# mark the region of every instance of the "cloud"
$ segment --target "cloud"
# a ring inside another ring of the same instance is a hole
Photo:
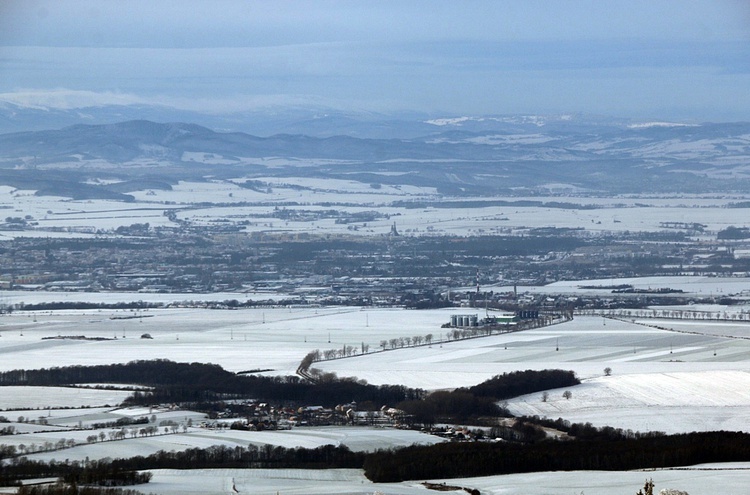
[[[305,1],[199,0],[130,0],[126,2],[91,0],[4,0],[0,5],[0,45],[91,47],[179,48],[255,47],[328,42],[394,41],[401,42],[473,40],[496,41],[633,39],[710,40],[747,39],[747,2],[736,0],[578,0],[574,2],[551,2],[547,0],[477,0],[469,2],[450,0],[431,0],[359,2],[328,0]]]
[[[40,109],[56,109],[65,110],[88,107],[95,107],[109,105],[130,105],[148,103],[145,99],[135,95],[111,92],[107,91],[101,92],[66,89],[46,89],[36,90],[30,89],[4,93],[0,93],[0,101],[13,104],[22,107]]]
[[[688,109],[703,101],[703,108],[739,113],[736,95],[746,93],[746,74],[750,73],[750,47],[745,40],[747,10],[736,0],[611,0],[582,0],[575,2],[484,0],[461,2],[438,0],[359,2],[328,0],[305,2],[282,0],[277,2],[173,0],[123,2],[27,0],[0,1],[0,93],[0,98],[28,106],[65,109],[114,104],[155,104],[214,113],[246,110],[263,106],[302,105],[382,111],[401,110],[500,113],[515,111],[565,110],[604,113],[622,109],[641,114],[652,111],[654,102],[665,102]]]
[[[13,92],[0,93],[0,101],[21,107],[42,110],[68,110],[117,105],[145,105],[166,107],[179,110],[192,111],[210,114],[227,114],[280,107],[289,108],[296,107],[345,110],[350,109],[368,110],[371,106],[367,101],[355,102],[339,100],[314,95],[296,94],[269,94],[261,95],[239,94],[220,97],[184,97],[167,94],[144,97],[133,94],[105,91],[101,92],[58,88],[56,89],[26,89]]]

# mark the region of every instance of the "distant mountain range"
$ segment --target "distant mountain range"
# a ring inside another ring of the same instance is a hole
[[[750,192],[750,123],[706,123],[632,122],[571,116],[507,116],[436,118],[421,120],[379,120],[368,123],[360,119],[356,125],[389,127],[390,133],[401,127],[410,129],[403,138],[361,138],[350,135],[316,136],[301,134],[282,134],[260,137],[242,132],[217,132],[201,125],[132,120],[111,124],[69,126],[56,130],[35,130],[0,135],[0,183],[52,195],[57,188],[72,197],[105,197],[127,199],[126,191],[189,180],[201,180],[207,176],[218,178],[251,178],[255,176],[326,177],[361,181],[365,183],[409,184],[436,188],[441,194],[455,196],[538,194],[701,193]],[[92,178],[106,178],[108,185],[93,185]],[[346,118],[329,116],[345,124]],[[41,178],[38,169],[47,171]]]
[[[166,106],[140,104],[95,106],[64,109],[54,106],[22,105],[0,100],[0,134],[27,131],[59,129],[79,124],[92,125],[110,124],[132,120],[147,120],[155,122],[189,122],[221,132],[244,132],[255,136],[266,137],[278,134],[299,134],[314,137],[348,136],[352,137],[382,139],[409,139],[456,128],[469,132],[526,132],[541,127],[571,131],[578,127],[623,126],[639,123],[631,120],[587,115],[528,115],[460,116],[430,115],[416,112],[389,114],[364,111],[344,111],[319,105],[297,106],[271,105],[254,110],[212,113],[184,110]]]

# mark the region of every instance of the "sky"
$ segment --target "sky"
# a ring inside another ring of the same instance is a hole
[[[421,112],[436,116],[511,114],[569,113],[700,121],[750,121],[750,2],[739,0],[587,0],[368,1],[108,0],[0,0],[0,100],[43,107],[72,108],[109,104],[155,104],[218,113],[276,106],[316,107],[379,112]]]

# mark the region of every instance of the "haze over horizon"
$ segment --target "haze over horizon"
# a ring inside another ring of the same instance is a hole
[[[114,104],[163,105],[187,110],[220,113],[289,106],[392,113],[410,111],[433,115],[479,115],[525,113],[583,113],[631,118],[697,121],[750,121],[750,44],[750,6],[741,1],[659,0],[552,2],[541,1],[409,2],[267,2],[227,0],[209,3],[194,0],[149,2],[5,0],[0,5],[0,102],[48,108],[71,109]]]

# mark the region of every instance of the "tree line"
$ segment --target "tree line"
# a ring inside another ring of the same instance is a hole
[[[408,400],[398,403],[396,407],[411,415],[411,421],[429,426],[439,422],[466,422],[481,423],[483,418],[495,418],[499,416],[512,416],[507,410],[498,405],[499,401],[535,392],[581,384],[574,371],[556,370],[532,370],[518,371],[495,376],[477,385],[467,388],[461,388],[451,391],[437,391],[418,399]]]
[[[564,441],[550,440],[531,444],[476,442],[453,442],[427,446],[414,446],[393,450],[382,450],[371,453],[353,452],[344,446],[325,445],[314,449],[280,447],[270,445],[241,447],[215,446],[204,449],[195,448],[179,452],[161,451],[151,455],[122,459],[105,459],[83,463],[77,461],[45,462],[16,457],[0,465],[0,484],[11,485],[28,478],[55,477],[72,484],[98,484],[112,486],[149,482],[150,474],[137,472],[152,469],[183,469],[187,466],[193,469],[226,468],[297,468],[304,469],[361,468],[372,482],[397,482],[419,479],[470,477],[548,471],[601,470],[629,470],[684,466],[705,463],[750,461],[750,434],[720,431],[713,432],[617,439],[599,438],[587,441]]]
[[[503,400],[531,393],[553,389],[574,386],[581,383],[573,371],[569,371],[557,369],[537,371],[533,370],[517,371],[495,376],[488,380],[464,390],[478,397],[489,397],[499,400]]]
[[[8,306],[8,309],[19,311],[50,311],[80,309],[85,310],[93,310],[102,309],[115,310],[138,309],[156,309],[164,307],[164,303],[158,302],[132,301],[126,302],[106,303],[100,302],[100,303],[80,301],[54,301],[52,302],[28,303],[19,303]]]
[[[596,427],[589,423],[572,423],[561,418],[554,420],[537,416],[525,417],[518,417],[517,420],[523,422],[554,429],[564,432],[578,440],[588,441],[589,440],[612,440],[635,439],[646,437],[666,436],[666,433],[660,431],[636,432],[608,426]]]
[[[338,378],[333,374],[317,375],[314,384],[294,376],[274,377],[234,374],[214,364],[192,363],[178,363],[167,360],[153,360],[107,365],[59,367],[36,370],[16,370],[0,372],[0,385],[60,386],[81,383],[129,383],[154,387],[148,391],[136,391],[124,401],[124,405],[149,405],[157,403],[181,403],[185,407],[207,412],[218,410],[228,398],[249,397],[267,401],[275,400],[292,404],[315,404],[332,407],[338,404],[352,402],[367,403],[377,408],[383,405],[395,405],[406,412],[412,422],[430,425],[439,420],[464,422],[471,419],[509,415],[496,404],[501,400],[538,391],[574,385],[580,383],[573,372],[564,370],[522,371],[498,375],[473,387],[447,392],[426,393],[422,390],[398,385],[371,385],[353,378]],[[301,367],[310,362],[309,355]]]
[[[164,468],[261,467],[308,468],[363,468],[369,480],[389,482],[413,479],[460,477],[557,470],[622,470],[677,466],[714,462],[750,462],[750,434],[728,432],[695,433],[667,436],[659,433],[635,434],[612,428],[597,429],[589,424],[577,425],[561,420],[547,420],[522,418],[508,433],[509,442],[455,442],[429,446],[416,446],[367,454],[351,452],[344,447],[325,446],[317,449],[288,449],[273,446],[217,447],[156,454],[152,456],[88,462],[45,462],[29,460],[12,452],[0,452],[0,484],[9,484],[25,478],[59,477],[71,483],[123,484],[144,481],[131,474],[138,470]],[[0,385],[60,385],[84,382],[136,383],[155,387],[153,392],[135,391],[131,403],[183,402],[187,399],[220,401],[242,394],[266,400],[284,397],[326,405],[354,400],[396,404],[412,421],[426,424],[447,418],[464,418],[478,420],[484,415],[495,421],[503,412],[496,402],[515,396],[580,383],[573,372],[564,370],[522,371],[498,375],[473,387],[429,394],[402,386],[371,386],[352,379],[330,379],[308,384],[297,377],[270,378],[232,374],[216,365],[158,360],[99,366],[78,366],[37,370],[17,370],[0,373]],[[573,441],[548,440],[537,430],[540,423],[569,433]]]
[[[118,488],[112,488],[89,486],[80,486],[69,484],[58,483],[51,485],[25,485],[18,488],[17,495],[144,495],[137,490]]]
[[[0,486],[11,486],[25,479],[48,477],[56,477],[69,485],[90,484],[105,486],[121,486],[148,483],[152,475],[148,472],[138,472],[153,469],[179,469],[244,468],[292,468],[307,469],[362,468],[366,454],[353,452],[345,446],[324,445],[313,449],[284,447],[268,445],[258,446],[252,444],[247,447],[218,445],[203,449],[193,448],[182,451],[162,451],[146,456],[137,456],[125,459],[104,459],[85,462],[75,461],[39,461],[26,458],[14,458],[0,465]]]
[[[396,482],[419,479],[490,476],[503,474],[552,471],[595,470],[627,470],[685,466],[705,463],[750,462],[750,434],[721,431],[614,440],[602,439],[587,441],[561,441],[553,440],[529,444],[474,442],[456,442],[425,446],[413,446],[395,450],[383,450],[367,455],[363,465],[367,478],[375,482]]]
[[[167,360],[142,360],[122,364],[58,367],[35,370],[16,370],[0,372],[0,386],[18,385],[33,386],[61,386],[82,383],[128,383],[154,387],[149,391],[136,391],[125,401],[126,405],[147,405],[157,403],[189,403],[193,404],[219,401],[234,397],[248,397],[299,404],[317,404],[329,406],[353,401],[360,402],[371,402],[380,405],[397,403],[404,400],[423,397],[424,391],[399,385],[373,385],[351,378],[332,379],[321,383],[311,383],[294,376],[270,377],[251,375],[240,375],[227,371],[215,364],[193,363],[178,363]]]

